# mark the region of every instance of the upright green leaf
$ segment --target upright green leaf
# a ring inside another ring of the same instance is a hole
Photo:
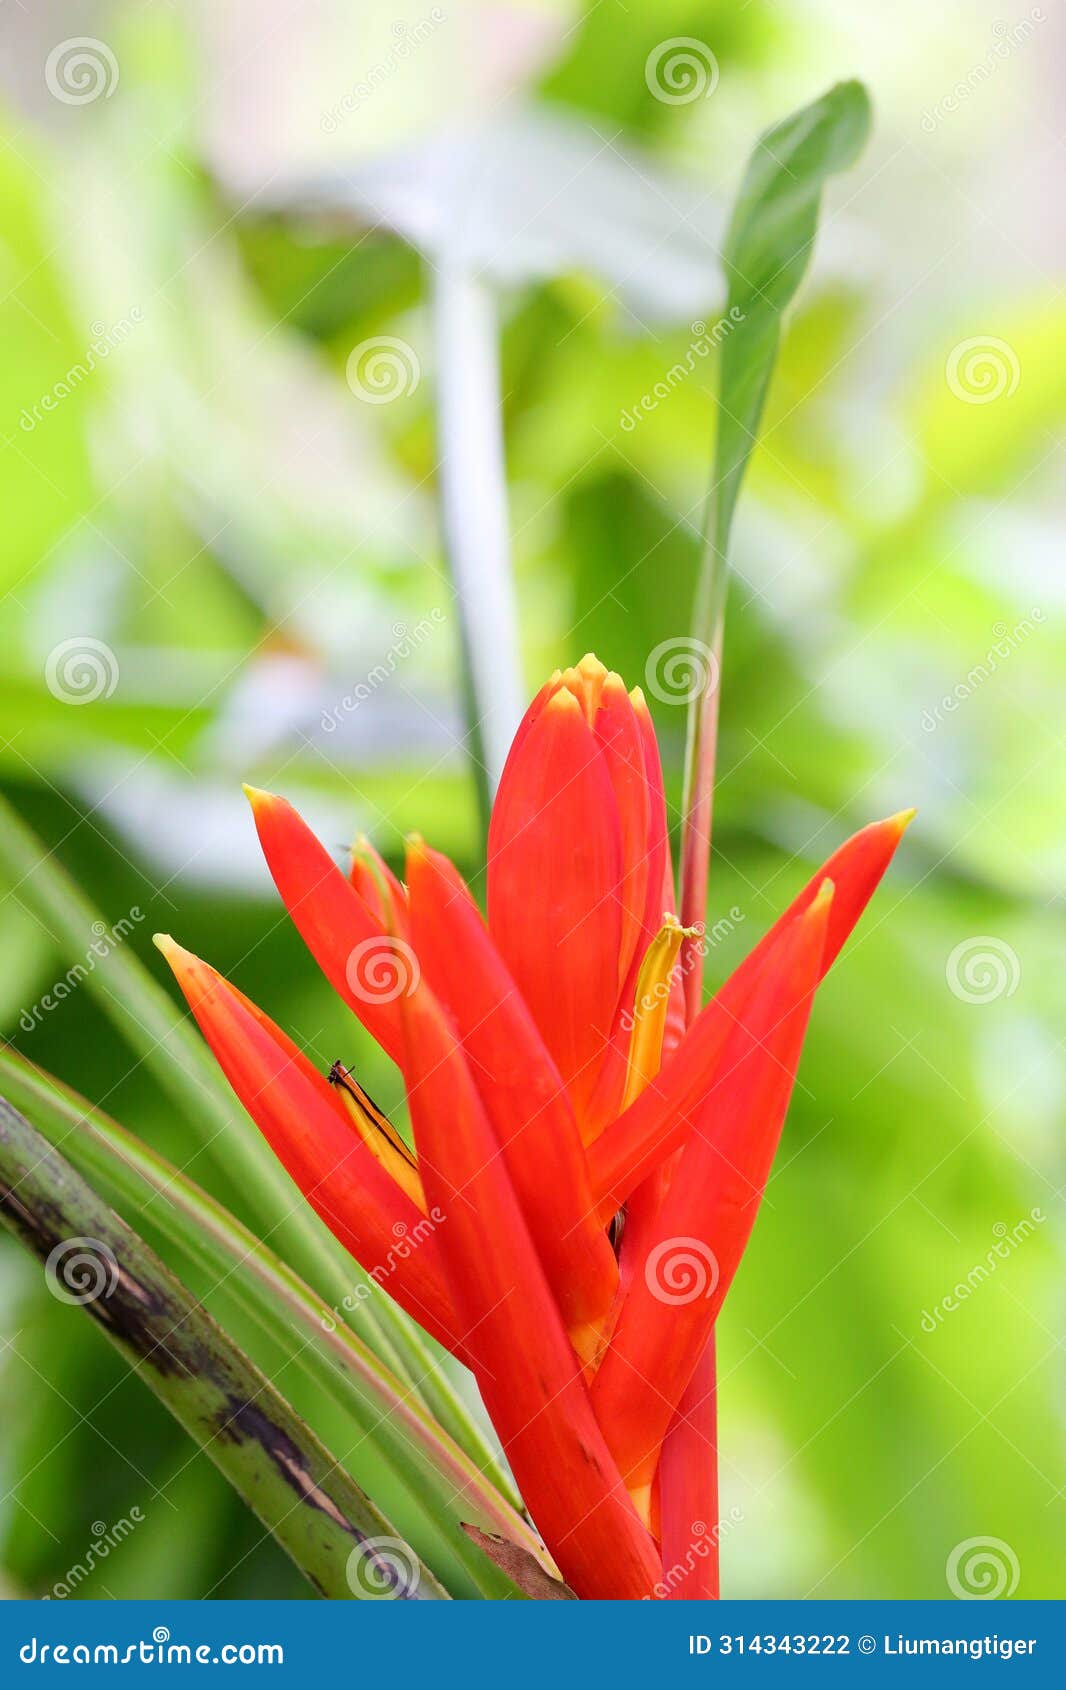
[[[330,1598],[441,1599],[448,1593],[265,1377],[141,1240],[17,1111],[0,1098],[0,1220],[39,1257],[59,1300],[80,1305],[209,1457],[317,1590]]]
[[[755,442],[780,340],[782,315],[791,302],[808,267],[816,233],[824,184],[828,177],[846,170],[856,161],[867,139],[871,117],[869,98],[861,82],[851,81],[836,85],[821,98],[768,130],[759,140],[748,163],[728,229],[722,256],[728,284],[727,315],[736,326],[721,345],[719,408],[712,496],[713,522],[707,528],[709,550],[722,566],[726,563],[732,521],[743,475]]]
[[[853,80],[836,85],[821,98],[771,128],[759,140],[748,163],[726,235],[722,257],[728,283],[726,317],[730,327],[721,344],[716,440],[712,476],[703,519],[704,550],[694,612],[693,641],[707,682],[690,701],[683,806],[681,869],[681,916],[686,926],[702,923],[706,907],[722,629],[731,530],[741,484],[756,439],[780,341],[782,319],[810,263],[825,180],[856,162],[870,127],[870,103],[863,85]],[[702,981],[696,940],[686,941],[684,976],[691,1013],[699,1005]]]

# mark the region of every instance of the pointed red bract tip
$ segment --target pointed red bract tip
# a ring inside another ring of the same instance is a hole
[[[371,904],[362,896],[287,800],[251,787],[248,791],[260,843],[274,882],[292,920],[330,984],[386,1052],[398,1062],[403,1050],[397,1001],[416,965],[400,932],[393,936],[390,923],[382,920],[388,884],[383,878]]]
[[[406,890],[366,834],[360,834],[352,845],[349,877],[351,884],[386,932],[402,937],[406,935]]]
[[[265,1013],[207,964],[164,934],[155,941],[168,962],[192,1012],[226,1079],[307,1201],[343,1245],[370,1274],[387,1274],[388,1293],[439,1341],[468,1360],[456,1329],[431,1220],[411,1201],[361,1140],[328,1081]],[[419,1247],[397,1250],[398,1237],[416,1240]]]

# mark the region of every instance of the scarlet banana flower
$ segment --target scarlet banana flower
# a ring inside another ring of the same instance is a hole
[[[716,1530],[717,1480],[700,1377],[714,1323],[749,1237],[788,1105],[814,991],[884,874],[909,815],[871,825],[841,847],[689,1025],[677,960],[684,935],[676,919],[660,758],[646,702],[591,656],[547,682],[519,726],[494,807],[488,845],[487,922],[454,866],[419,838],[409,841],[404,885],[364,842],[345,873],[282,798],[248,789],[261,843],[282,900],[328,980],[404,1074],[414,1138],[413,1151],[340,1064],[324,1077],[248,999],[170,939],[158,941],[229,1081],[308,1200],[361,1264],[433,1336],[472,1369],[530,1512],[562,1574],[579,1597],[628,1598],[718,1594],[712,1568],[673,1580],[687,1533]],[[707,1285],[694,1298],[671,1295],[670,1273],[705,1272]]]

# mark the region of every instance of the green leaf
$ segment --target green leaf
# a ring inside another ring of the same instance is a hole
[[[153,1253],[19,1113],[0,1098],[0,1219],[44,1264],[51,1288],[60,1300],[79,1304],[189,1433],[321,1595],[337,1599],[447,1599],[447,1592],[270,1383]]]
[[[767,131],[758,141],[745,172],[726,237],[722,257],[728,285],[726,317],[736,325],[722,342],[719,384],[719,412],[712,494],[713,522],[706,531],[713,556],[724,566],[740,484],[755,442],[780,340],[782,315],[791,302],[808,267],[816,233],[823,189],[827,178],[850,167],[858,158],[870,131],[870,101],[862,83],[851,81],[838,84],[822,97]]]
[[[855,162],[870,131],[870,102],[862,83],[851,81],[836,85],[823,96],[767,131],[759,140],[748,163],[726,235],[722,256],[728,285],[720,361],[717,428],[712,478],[703,516],[704,547],[693,618],[693,644],[706,670],[706,683],[690,701],[682,809],[681,916],[685,925],[701,925],[706,908],[722,630],[731,530],[740,488],[756,439],[780,341],[782,315],[794,297],[809,264],[826,180]],[[692,1013],[698,1006],[702,981],[696,940],[687,941],[682,964]]]
[[[333,1314],[298,1276],[228,1210],[172,1164],[100,1110],[14,1052],[0,1050],[0,1085],[5,1096],[115,1205],[150,1212],[157,1230],[211,1274],[215,1285],[234,1297],[269,1337],[278,1339],[280,1318],[290,1321],[298,1341],[291,1357],[317,1386],[336,1400],[374,1444],[410,1499],[411,1511],[431,1537],[459,1562],[472,1589],[460,1593],[490,1597],[513,1596],[518,1592],[472,1546],[459,1524],[473,1521],[502,1534],[548,1568],[546,1554],[526,1521],[500,1494],[461,1447],[432,1419],[417,1397]]]

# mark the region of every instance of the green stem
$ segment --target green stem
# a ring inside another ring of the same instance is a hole
[[[680,963],[689,1022],[698,1012],[702,1001],[704,929],[708,896],[725,604],[728,581],[727,560],[717,547],[715,532],[717,502],[713,486],[706,503],[704,553],[694,615],[693,641],[706,666],[707,683],[689,703],[682,810],[680,869],[680,920],[684,927],[700,930],[683,941]]]

